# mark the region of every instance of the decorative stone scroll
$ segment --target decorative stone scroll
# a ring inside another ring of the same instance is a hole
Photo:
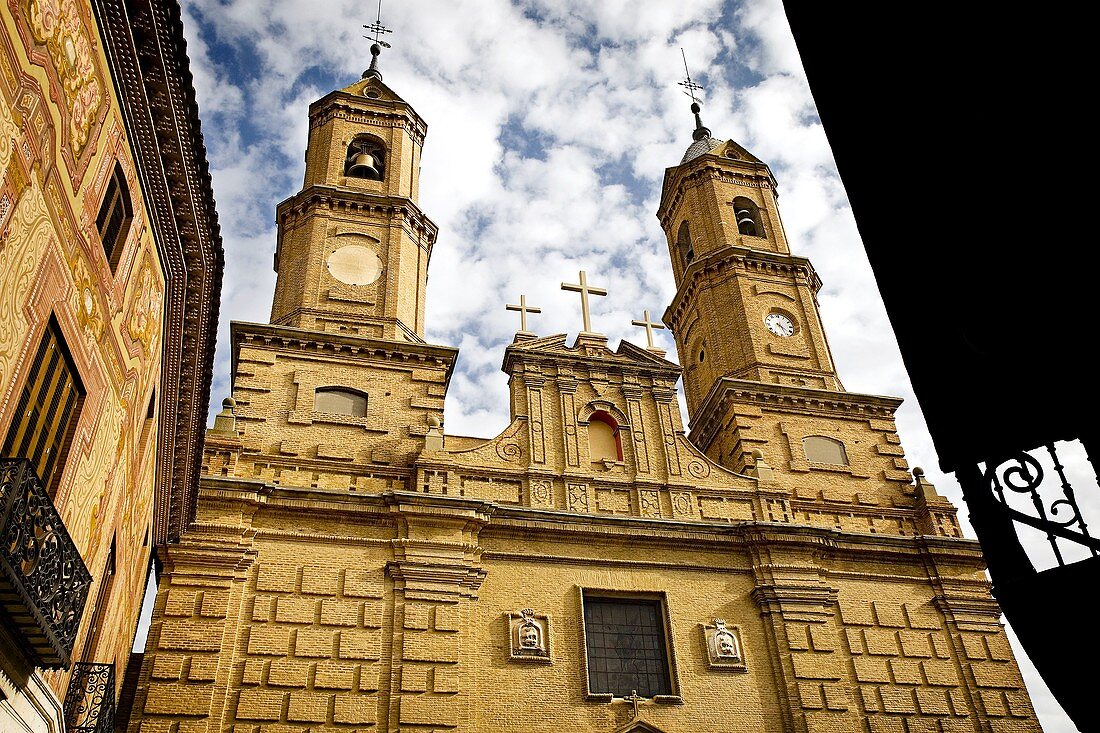
[[[712,669],[739,671],[747,671],[743,644],[741,640],[741,632],[739,626],[728,626],[723,618],[715,618],[713,625],[703,625],[704,639],[708,655],[708,667]]]
[[[519,614],[511,613],[507,615],[510,650],[509,660],[513,661],[545,663],[551,663],[550,644],[550,618],[544,614],[536,614],[531,608],[524,608]]]

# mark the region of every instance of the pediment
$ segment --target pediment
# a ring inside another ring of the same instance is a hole
[[[617,350],[617,355],[631,359],[638,362],[651,364],[662,367],[680,369],[679,365],[665,358],[654,352],[624,340],[621,341]]]
[[[764,163],[762,161],[742,146],[732,140],[728,140],[719,146],[711,150],[709,154],[757,163]]]
[[[365,97],[373,101],[406,102],[401,97],[383,82],[376,78],[361,79],[339,91],[349,94]]]
[[[617,729],[612,733],[666,733],[665,731],[652,724],[645,721],[635,719],[629,722],[623,727]]]
[[[553,353],[557,352],[568,353],[569,350],[566,344],[567,334],[562,333],[515,342],[509,346],[509,350],[542,352]]]
[[[557,334],[549,336],[519,340],[507,347],[503,368],[510,374],[511,367],[517,360],[522,362],[531,357],[559,357],[563,360],[597,362],[610,366],[614,365],[680,371],[679,365],[666,359],[662,355],[626,341],[621,341],[614,352],[608,347],[606,337],[589,334],[579,336],[571,346],[567,341],[567,334]]]

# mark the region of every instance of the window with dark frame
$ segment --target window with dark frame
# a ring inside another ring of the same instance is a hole
[[[589,691],[593,694],[610,694],[616,697],[626,697],[635,691],[641,698],[673,694],[662,604],[659,599],[590,596],[586,594],[583,599],[588,671]]]
[[[111,271],[115,271],[118,265],[133,215],[132,205],[126,180],[120,164],[116,163],[108,184],[96,221],[96,225]]]
[[[65,463],[65,455],[74,433],[85,391],[56,321],[50,319],[20,395],[14,417],[4,441],[2,452],[3,457],[28,459],[51,497],[56,493],[56,487]]]

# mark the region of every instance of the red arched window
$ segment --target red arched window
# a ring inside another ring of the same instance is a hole
[[[588,435],[591,461],[598,462],[606,460],[617,461],[622,461],[623,457],[619,427],[614,418],[606,412],[597,411],[589,418]]]

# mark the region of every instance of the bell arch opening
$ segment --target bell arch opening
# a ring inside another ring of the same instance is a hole
[[[695,255],[692,242],[689,223],[686,219],[680,225],[677,236],[677,247],[683,266],[685,269],[693,262]]]
[[[386,162],[386,153],[384,145],[377,139],[367,136],[358,136],[350,143],[347,150],[344,167],[344,176],[369,180],[382,180],[385,174]]]
[[[745,197],[738,197],[732,200],[739,234],[744,236],[763,237],[764,231],[759,208],[754,202]]]

